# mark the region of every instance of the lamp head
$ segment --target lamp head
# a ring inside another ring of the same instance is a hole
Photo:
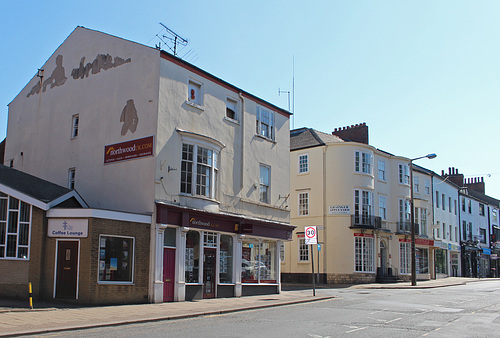
[[[434,153],[432,153],[425,156],[429,159],[433,159],[437,157],[438,156]]]

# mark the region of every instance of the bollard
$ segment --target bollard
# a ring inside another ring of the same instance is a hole
[[[33,283],[29,282],[29,301],[30,309],[33,309],[32,292],[32,284]]]

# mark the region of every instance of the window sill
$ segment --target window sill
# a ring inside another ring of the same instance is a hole
[[[356,175],[360,175],[369,177],[374,178],[374,175],[371,173],[367,173],[354,171],[355,176]]]
[[[186,99],[185,104],[189,106],[197,109],[201,111],[204,111],[204,107],[193,102],[188,100],[187,101]]]
[[[220,204],[220,202],[216,200],[215,199],[200,195],[193,195],[186,193],[180,193],[179,196],[192,198],[196,199],[203,200],[211,202],[218,204]]]
[[[233,124],[238,125],[240,125],[240,122],[237,120],[230,118],[226,116],[224,116],[224,121],[226,121]]]
[[[101,285],[135,285],[135,283],[134,282],[118,281],[98,281],[98,284]]]
[[[259,134],[255,134],[255,137],[257,137],[264,140],[268,141],[275,144],[277,143],[276,141],[265,136]]]

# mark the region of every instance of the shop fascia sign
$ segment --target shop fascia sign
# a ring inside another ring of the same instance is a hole
[[[48,219],[48,237],[77,238],[88,238],[88,219]]]
[[[104,164],[115,163],[130,160],[145,157],[149,157],[153,156],[154,142],[154,137],[152,136],[143,138],[109,145],[106,145],[104,149]]]

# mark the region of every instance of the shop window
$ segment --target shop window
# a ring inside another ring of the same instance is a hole
[[[0,258],[15,259],[28,259],[29,255],[29,245],[31,216],[31,205],[12,197],[2,193],[0,193]]]
[[[199,268],[200,246],[200,236],[199,232],[195,231],[189,231],[186,235],[186,242],[185,265],[185,283],[199,283]]]
[[[258,283],[258,274],[259,266],[257,262],[258,252],[258,241],[244,241],[242,249],[242,274],[241,278],[243,283]]]
[[[99,282],[133,282],[134,246],[134,237],[128,237],[101,235],[100,237],[99,264]]]
[[[428,274],[429,272],[429,250],[427,249],[420,248],[416,248],[416,266],[417,274]]]
[[[277,269],[276,245],[276,241],[267,241],[263,240],[259,241],[256,240],[252,241],[243,241],[242,260],[242,283],[277,283],[277,275],[278,267]]]
[[[220,235],[220,268],[219,277],[220,283],[233,283],[233,237],[229,235]]]
[[[164,232],[164,246],[167,247],[171,247],[175,248],[176,246],[176,228],[168,227],[167,227]]]

